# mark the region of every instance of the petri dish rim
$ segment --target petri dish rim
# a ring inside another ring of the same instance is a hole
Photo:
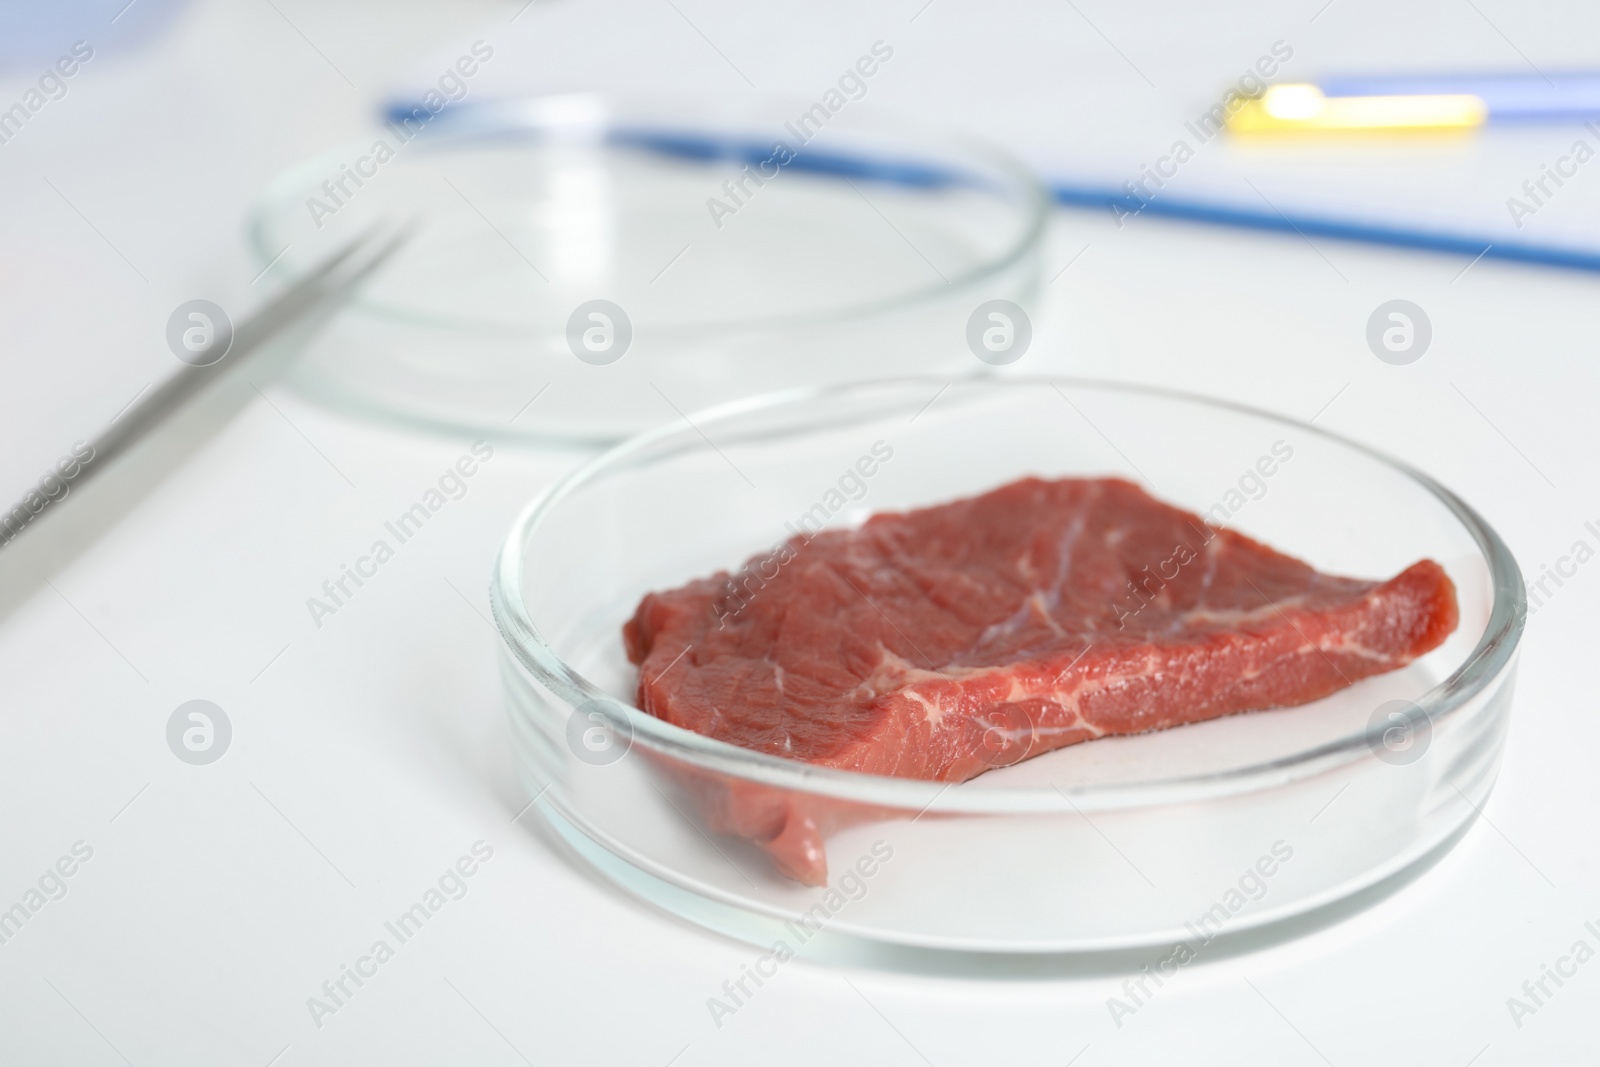
[[[805,314],[645,326],[659,334],[704,339],[844,324],[900,314],[966,293],[1023,264],[1041,247],[1048,227],[1051,198],[1038,177],[1019,160],[979,137],[899,117],[890,111],[870,105],[854,110],[875,128],[916,138],[918,147],[954,166],[975,165],[1001,175],[1012,188],[1021,221],[1014,239],[985,261],[954,277],[897,295]],[[649,105],[623,94],[574,93],[465,105],[443,123],[431,125],[418,137],[418,153],[439,153],[517,135],[556,133],[571,137],[576,130],[635,134],[642,124],[636,113],[656,114],[664,105],[657,99]],[[275,176],[260,194],[246,226],[249,246],[263,272],[292,284],[297,268],[282,262],[282,249],[275,249],[268,232],[274,220],[309,183],[370,146],[370,137],[342,143]],[[440,330],[518,337],[558,335],[563,327],[533,328],[493,324],[471,318],[416,312],[357,293],[349,305],[391,321]],[[679,115],[712,114],[727,110],[706,98],[685,96],[678,100]],[[746,111],[757,105],[770,109],[800,105],[800,100],[776,96],[745,98]],[[659,131],[685,133],[696,130],[695,124],[681,119]]]
[[[690,430],[672,422],[635,436],[592,458],[529,502],[514,521],[496,561],[490,585],[491,608],[507,650],[542,685],[571,707],[592,700],[636,744],[641,742],[701,768],[784,789],[906,810],[926,810],[937,802],[940,814],[1031,814],[1165,805],[1265,790],[1315,775],[1360,758],[1380,741],[1376,725],[1288,756],[1211,773],[1078,788],[985,786],[982,776],[956,785],[818,767],[748,750],[670,724],[611,695],[564,661],[539,632],[522,597],[523,550],[545,516],[591,480]],[[790,389],[713,406],[688,416],[693,427],[703,431],[716,422],[791,405],[895,389],[930,391],[951,386],[1000,389],[1050,386],[1158,397],[1234,412],[1309,433],[1373,459],[1410,479],[1445,507],[1474,539],[1488,568],[1493,600],[1483,635],[1457,668],[1415,701],[1434,729],[1505,673],[1513,663],[1526,619],[1526,592],[1519,566],[1499,534],[1470,506],[1427,474],[1374,448],[1306,422],[1241,403],[1153,385],[1055,376],[984,377],[951,382],[947,378],[900,378]]]

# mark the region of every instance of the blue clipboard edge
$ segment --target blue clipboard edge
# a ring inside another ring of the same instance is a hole
[[[1117,188],[1047,179],[1044,183],[1056,205],[1068,208],[1153,216],[1202,224],[1324,238],[1443,254],[1489,259],[1600,273],[1600,253],[1540,243],[1494,239],[1484,236],[1385,225],[1332,216],[1249,209],[1225,203],[1165,196],[1144,201]],[[638,149],[697,159],[752,159],[752,153],[766,154],[771,147],[745,140],[698,134],[681,128],[650,133],[635,126],[617,138]],[[911,161],[820,154],[804,169],[819,173],[925,187],[964,183],[964,176],[935,174],[925,165]],[[422,110],[417,105],[395,101],[382,109],[384,119],[397,122]]]

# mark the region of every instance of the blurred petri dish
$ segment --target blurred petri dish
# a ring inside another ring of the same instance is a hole
[[[393,120],[369,136],[296,167],[271,183],[251,221],[251,241],[263,267],[291,281],[352,235],[380,220],[416,219],[416,237],[351,306],[311,342],[290,377],[300,389],[323,402],[452,432],[577,441],[613,440],[689,411],[757,392],[902,374],[966,374],[986,371],[967,344],[968,321],[980,304],[1001,299],[1028,309],[1038,287],[1038,253],[1047,216],[1048,197],[1025,167],[978,139],[895,120],[851,101],[832,114],[816,102],[649,99],[575,95],[452,107]]]

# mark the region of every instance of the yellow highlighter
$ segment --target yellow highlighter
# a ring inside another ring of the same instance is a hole
[[[1227,120],[1227,128],[1235,134],[1250,135],[1291,133],[1460,131],[1478,128],[1488,119],[1488,108],[1482,97],[1471,94],[1426,94],[1346,96],[1328,96],[1313,84],[1293,83],[1270,86],[1262,96],[1246,100]]]

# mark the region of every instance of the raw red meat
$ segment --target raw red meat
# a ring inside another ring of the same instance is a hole
[[[974,498],[905,513],[877,514],[858,529],[797,536],[735,575],[724,573],[644,598],[625,630],[629,657],[640,666],[639,707],[674,724],[752,750],[843,770],[958,782],[995,767],[1091,738],[1161,729],[1243,711],[1306,703],[1368,676],[1396,669],[1438,646],[1458,624],[1454,586],[1441,566],[1424,559],[1384,583],[1327,575],[1233,531],[1210,527],[1197,515],[1163,504],[1122,479],[1025,479]],[[678,774],[710,827],[762,844],[783,872],[809,885],[826,883],[825,837],[837,825],[863,817],[814,800],[684,769]]]

